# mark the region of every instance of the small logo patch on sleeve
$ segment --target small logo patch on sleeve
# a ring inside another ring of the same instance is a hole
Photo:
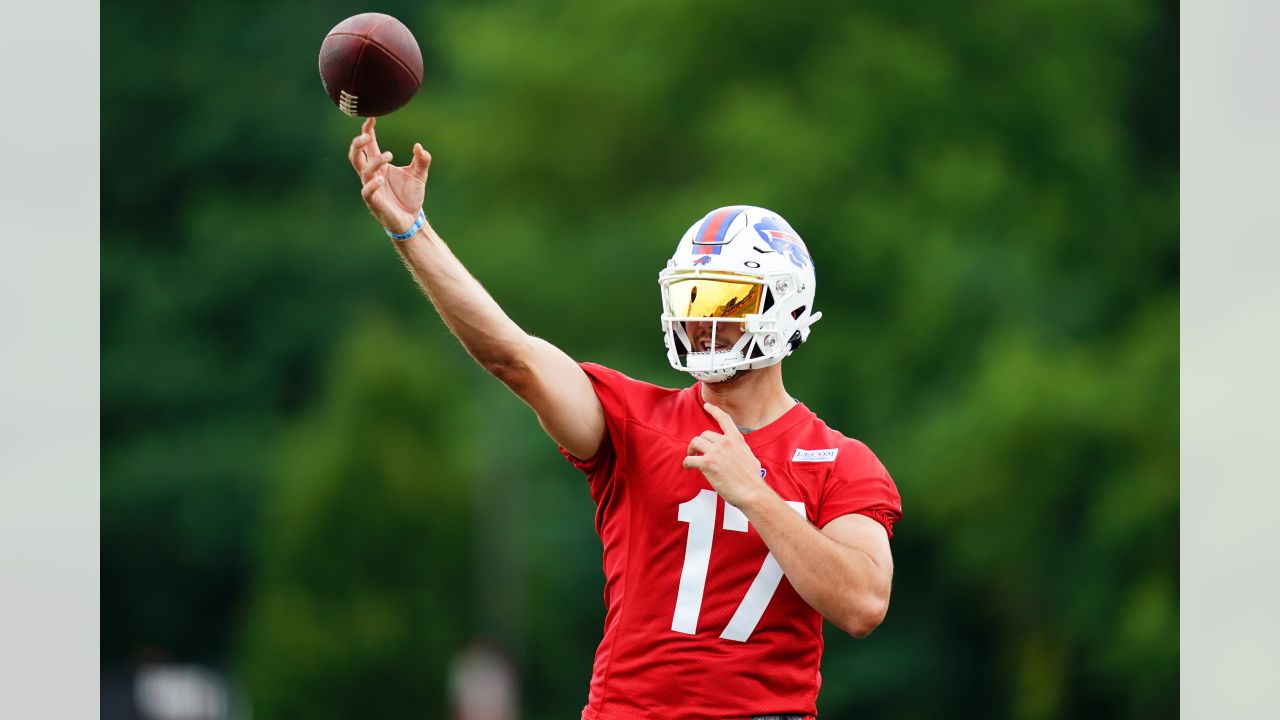
[[[792,459],[793,462],[833,462],[836,458],[838,452],[838,448],[831,448],[827,449],[818,449],[812,450],[796,449]]]

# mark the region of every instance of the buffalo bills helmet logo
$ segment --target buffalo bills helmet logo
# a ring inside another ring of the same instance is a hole
[[[767,216],[753,226],[756,231],[772,250],[784,256],[792,263],[798,267],[803,268],[811,263],[811,258],[804,244],[791,227],[777,217]]]

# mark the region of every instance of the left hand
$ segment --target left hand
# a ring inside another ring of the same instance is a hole
[[[701,471],[712,486],[726,502],[739,508],[768,489],[761,476],[761,465],[748,446],[742,434],[727,413],[710,403],[705,403],[704,408],[721,427],[723,435],[708,430],[693,438],[689,445],[682,467]]]

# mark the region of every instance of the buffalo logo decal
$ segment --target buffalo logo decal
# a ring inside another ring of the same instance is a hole
[[[798,267],[803,268],[811,264],[811,258],[803,242],[785,222],[775,217],[767,217],[754,225],[755,230],[774,252],[781,254]]]

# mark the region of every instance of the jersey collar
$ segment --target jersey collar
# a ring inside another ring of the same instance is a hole
[[[757,448],[769,443],[783,436],[790,430],[801,422],[817,416],[801,402],[797,402],[781,416],[766,425],[743,435],[749,447]],[[693,402],[701,409],[702,399],[700,386],[702,382],[697,382],[684,391],[690,395]],[[717,423],[703,409],[703,413],[712,427],[718,429]]]

